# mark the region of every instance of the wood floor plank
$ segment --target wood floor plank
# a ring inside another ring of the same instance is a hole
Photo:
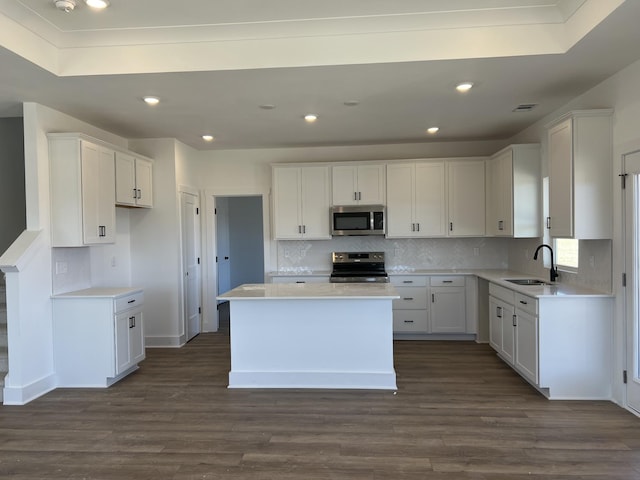
[[[225,333],[200,335],[182,349],[149,349],[140,370],[108,389],[58,389],[25,406],[0,406],[0,478],[23,479],[139,479],[204,480],[208,479],[457,480],[601,480],[640,480],[640,419],[609,402],[548,401],[500,360],[488,346],[467,342],[396,342],[394,359],[398,378],[398,392],[343,390],[256,390],[228,389],[229,337]]]

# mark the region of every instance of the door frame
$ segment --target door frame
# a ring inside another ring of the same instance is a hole
[[[219,321],[217,306],[217,268],[215,260],[217,250],[215,212],[215,197],[235,197],[258,196],[262,197],[263,233],[265,282],[267,273],[271,267],[271,259],[276,257],[276,243],[271,237],[271,200],[270,189],[265,190],[246,188],[235,188],[229,189],[218,188],[214,189],[206,189],[204,195],[204,206],[202,201],[201,206],[205,214],[201,221],[203,235],[202,239],[203,268],[202,274],[203,288],[202,305],[203,303],[202,332],[213,332],[218,331]]]
[[[179,333],[182,345],[188,341],[187,336],[188,326],[187,328],[188,316],[186,312],[185,292],[186,288],[184,276],[185,267],[184,262],[183,228],[182,207],[182,194],[185,193],[197,197],[200,211],[199,217],[200,255],[201,260],[199,289],[200,303],[202,306],[204,299],[203,280],[204,276],[203,261],[203,250],[202,246],[203,236],[202,201],[202,196],[199,190],[193,187],[183,185],[179,185],[177,194],[180,231],[179,239],[180,251],[180,260],[179,279],[180,285],[179,308],[181,317],[180,326],[181,330]],[[204,309],[200,315],[200,333],[204,331],[203,327],[204,321]]]

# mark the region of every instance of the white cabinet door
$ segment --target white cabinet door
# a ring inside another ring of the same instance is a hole
[[[448,217],[449,225],[448,236],[484,236],[485,232],[485,165],[483,161],[452,161],[447,163],[448,183]]]
[[[302,208],[301,185],[301,172],[300,168],[273,168],[274,216],[274,235],[276,239],[299,239],[302,235],[302,225],[301,212]]]
[[[431,333],[466,333],[466,299],[464,287],[431,287]]]
[[[504,312],[503,302],[491,296],[489,298],[489,331],[490,329],[489,340],[490,346],[499,353],[502,348],[502,320]]]
[[[115,152],[115,165],[116,203],[119,205],[148,207],[152,207],[152,163],[148,160],[125,153],[121,152]]]
[[[538,321],[537,317],[520,309],[516,309],[516,316],[515,341],[515,366],[520,372],[524,376],[532,382],[538,384]]]
[[[515,357],[515,333],[514,322],[515,310],[514,306],[504,302],[502,313],[502,343],[500,352],[502,356],[508,363],[513,364]]]
[[[130,319],[133,315],[126,313],[115,315],[115,352],[116,368],[115,373],[117,375],[124,371],[131,366],[131,353],[129,343],[129,339]]]
[[[84,244],[114,243],[115,239],[115,184],[114,151],[83,141],[81,141],[81,153],[83,230]]]
[[[426,162],[415,164],[415,194],[414,221],[417,225],[417,236],[423,237],[444,236],[446,232],[445,185],[445,171],[444,162]]]
[[[137,311],[132,315],[132,325],[129,326],[129,341],[130,361],[132,365],[137,364],[145,358],[144,330],[143,319],[143,314],[141,311]]]
[[[387,238],[410,237],[419,236],[415,228],[414,211],[414,189],[415,181],[414,180],[415,164],[389,164],[387,168]]]
[[[550,233],[552,237],[573,237],[573,166],[572,131],[572,119],[568,118],[549,130],[548,135],[549,182],[549,213]]]
[[[445,207],[445,171],[443,162],[420,162],[416,163],[387,165],[387,236],[391,238],[398,237],[423,237],[444,236],[446,220]]]
[[[132,206],[136,205],[137,193],[135,179],[135,157],[131,155],[120,152],[115,152],[116,194],[116,203],[120,205],[128,205]]]
[[[273,172],[274,214],[274,238],[279,239],[330,239],[330,200],[328,167],[274,167]]]
[[[487,173],[492,176],[487,183],[491,186],[487,195],[488,201],[487,210],[487,217],[491,220],[487,223],[490,230],[486,233],[495,236],[513,236],[513,207],[512,194],[513,190],[512,173],[512,165],[513,151],[510,149],[504,151],[488,161]]]
[[[385,166],[381,164],[373,165],[338,165],[332,167],[332,199],[333,205],[381,205],[385,203]]]
[[[365,205],[381,205],[385,204],[385,169],[384,165],[379,165],[366,165],[358,166],[357,171],[357,188],[359,203]]]
[[[301,194],[302,202],[301,206],[302,232],[302,237],[308,239],[331,239],[330,222],[329,174],[328,167],[305,167],[301,169]]]

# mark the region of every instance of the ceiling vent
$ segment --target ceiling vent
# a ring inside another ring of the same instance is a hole
[[[514,112],[527,112],[532,110],[538,105],[536,104],[521,104],[512,110]]]

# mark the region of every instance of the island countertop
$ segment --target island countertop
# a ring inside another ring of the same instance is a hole
[[[386,283],[288,283],[279,284],[273,283],[271,284],[247,284],[241,285],[217,297],[218,300],[264,300],[268,299],[277,300],[289,299],[293,300],[352,299],[396,299],[401,298],[392,284]]]

